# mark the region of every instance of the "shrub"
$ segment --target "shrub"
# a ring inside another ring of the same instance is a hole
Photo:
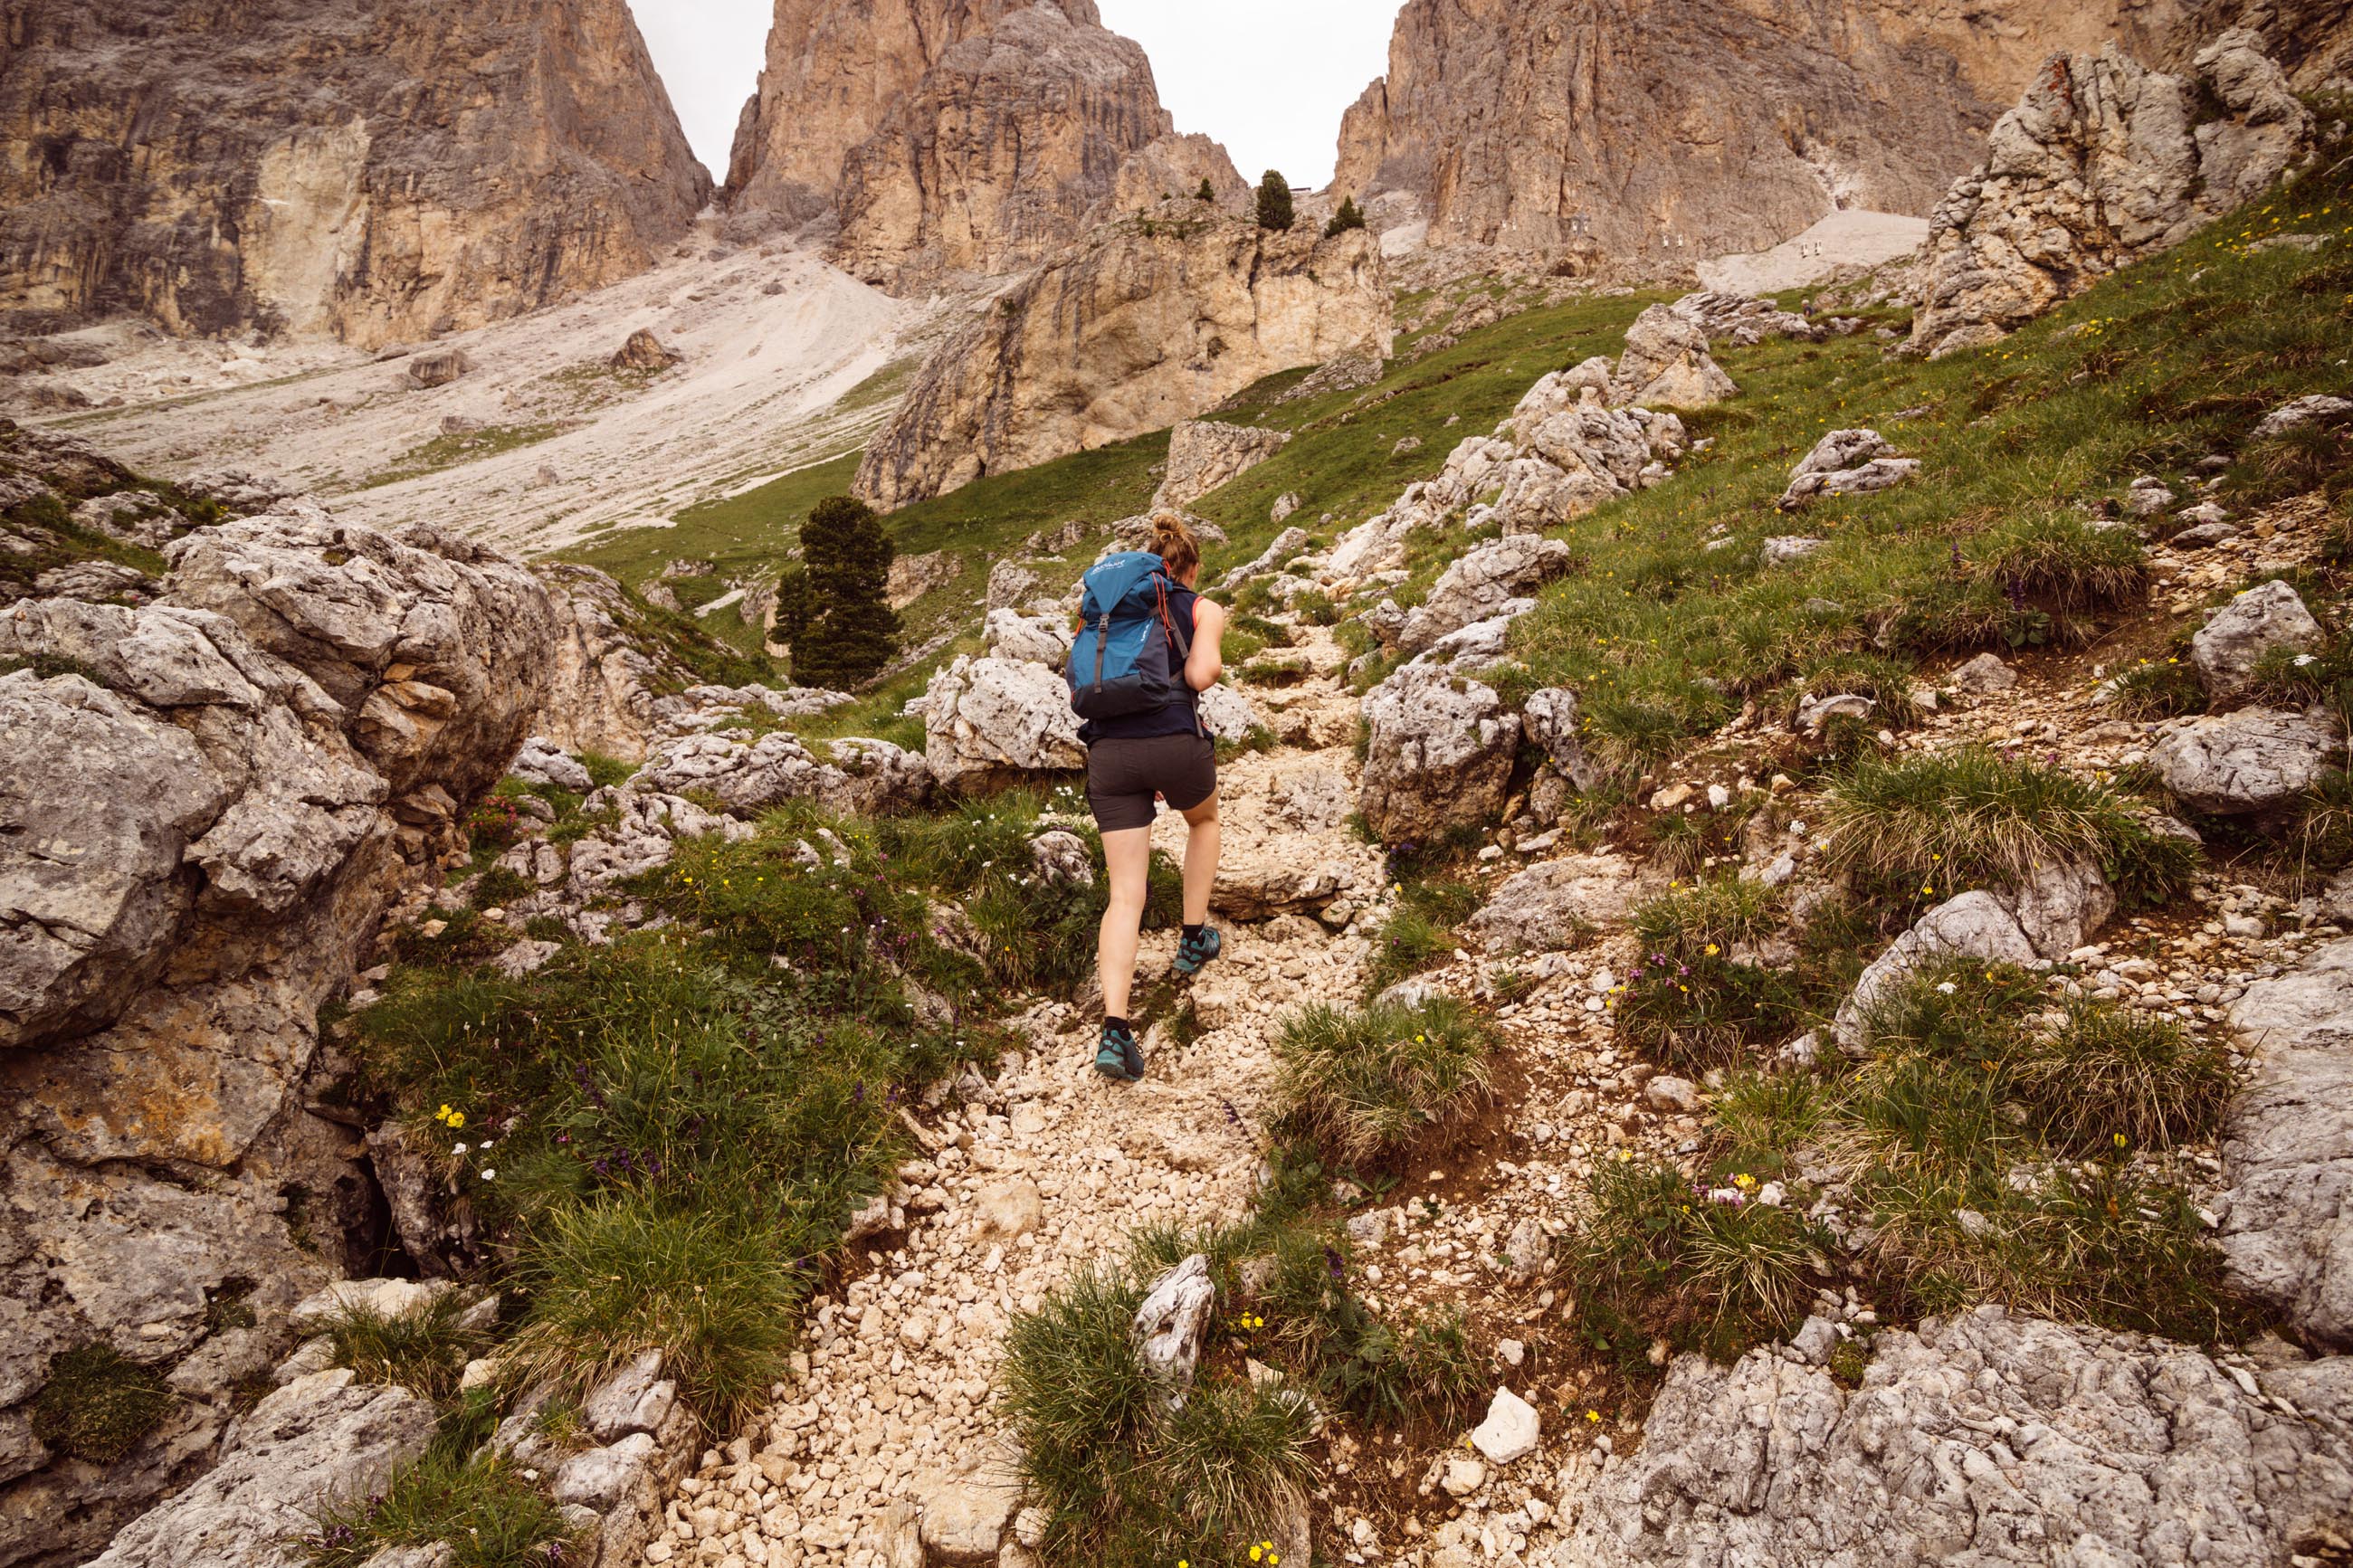
[[[1168,1409],[1165,1390],[1137,1364],[1131,1322],[1149,1284],[1134,1264],[1085,1267],[1050,1295],[1037,1311],[1017,1317],[1007,1333],[999,1412],[1018,1440],[1024,1481],[1050,1515],[1043,1554],[1049,1561],[1097,1563],[1110,1568],[1162,1568],[1179,1559],[1218,1562],[1270,1534],[1312,1483],[1313,1405],[1278,1386],[1257,1387],[1206,1366],[1179,1408]]]
[[[1295,221],[1293,195],[1287,182],[1279,171],[1267,170],[1258,189],[1256,211],[1258,225],[1264,229],[1287,232]]]
[[[1215,188],[1210,179],[1204,175],[1195,195],[1195,199],[1206,202],[1215,202],[1217,198]]]
[[[1366,228],[1366,223],[1364,214],[1351,196],[1345,196],[1333,216],[1327,222],[1323,232],[1324,237],[1330,238],[1345,232]]]
[[[1972,887],[2014,887],[2029,880],[2039,868],[2080,858],[2096,865],[2126,900],[2156,901],[2185,888],[2198,858],[2194,844],[2156,835],[2122,795],[2067,773],[1971,746],[1947,752],[1883,760],[1865,758],[1831,794],[1824,809],[1828,868],[1852,870],[1897,889],[1899,897],[1936,900]]]
[[[48,1378],[32,1404],[31,1425],[34,1436],[51,1447],[95,1465],[111,1466],[124,1458],[161,1422],[173,1399],[159,1371],[129,1360],[102,1341],[58,1353],[50,1359]]]
[[[1493,1042],[1486,1020],[1457,1001],[1440,997],[1416,1007],[1380,1003],[1355,1012],[1316,1003],[1288,1018],[1276,1048],[1283,1114],[1333,1160],[1356,1164],[1397,1152],[1424,1129],[1441,1125],[1486,1099],[1493,1079],[1488,1059]]]
[[[837,496],[818,502],[802,531],[807,610],[799,635],[794,641],[794,676],[799,684],[849,690],[879,674],[896,651],[898,620],[888,605],[888,575],[896,550],[873,510],[849,497]]]

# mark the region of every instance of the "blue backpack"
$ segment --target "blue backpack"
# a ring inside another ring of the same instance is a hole
[[[1179,629],[1169,607],[1169,595],[1177,588],[1159,555],[1146,552],[1120,552],[1109,556],[1084,574],[1081,626],[1065,668],[1074,711],[1085,720],[1097,720],[1152,711],[1178,702],[1193,705],[1197,698],[1183,674],[1191,638]]]

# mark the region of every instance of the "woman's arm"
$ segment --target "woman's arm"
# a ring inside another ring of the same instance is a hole
[[[1205,690],[1217,683],[1222,672],[1221,639],[1228,622],[1228,611],[1222,606],[1204,597],[1196,600],[1194,635],[1185,671],[1187,682],[1196,691]]]

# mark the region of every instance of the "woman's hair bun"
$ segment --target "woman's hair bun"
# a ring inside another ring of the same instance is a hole
[[[1171,510],[1161,510],[1153,515],[1150,550],[1161,556],[1170,574],[1181,575],[1199,563],[1198,539],[1180,515]]]

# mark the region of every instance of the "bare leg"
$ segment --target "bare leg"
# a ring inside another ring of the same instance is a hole
[[[1110,887],[1109,902],[1102,920],[1099,935],[1099,970],[1106,1016],[1126,1017],[1140,941],[1140,928],[1145,901],[1150,849],[1149,827],[1104,832],[1102,836]]]
[[[1198,925],[1208,921],[1210,898],[1218,872],[1221,844],[1218,794],[1213,793],[1206,802],[1183,814],[1189,828],[1183,867],[1183,920],[1187,925]]]

